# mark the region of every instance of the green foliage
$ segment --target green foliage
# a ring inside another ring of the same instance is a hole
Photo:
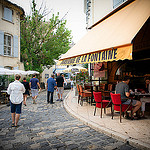
[[[15,81],[15,77],[16,76],[12,75],[8,77],[8,80],[10,83]]]
[[[76,78],[77,83],[84,82],[88,82],[89,80],[89,76],[88,72],[79,72],[81,73],[77,73]]]
[[[84,64],[81,66],[85,68],[88,69],[88,63]]]
[[[59,19],[59,15],[58,13],[55,17],[54,13],[47,23],[44,19],[45,15],[36,9],[36,5],[34,0],[32,2],[32,15],[30,16],[26,16],[22,22],[21,23],[21,59],[23,63],[24,61],[25,70],[35,70],[40,72],[40,74],[43,70],[43,66],[52,65],[54,64],[54,59],[58,59],[58,57],[62,54],[66,52],[70,49],[70,45],[72,37],[71,36],[71,31],[66,28],[66,20],[62,19]]]
[[[3,82],[5,83],[8,79],[8,76],[6,75],[0,75],[0,83]]]

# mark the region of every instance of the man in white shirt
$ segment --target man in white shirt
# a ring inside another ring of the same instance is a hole
[[[12,127],[17,127],[17,123],[18,123],[21,112],[21,108],[23,99],[23,94],[25,91],[24,85],[19,81],[21,78],[21,76],[20,75],[16,75],[15,77],[15,81],[9,84],[7,91],[7,92],[10,96],[10,103],[11,109],[12,123]]]

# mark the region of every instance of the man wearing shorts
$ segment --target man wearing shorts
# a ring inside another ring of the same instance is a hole
[[[57,85],[58,98],[57,101],[62,101],[62,97],[64,89],[64,80],[62,76],[60,76],[60,73],[57,73],[56,83]]]
[[[39,82],[40,81],[36,78],[36,74],[35,76],[34,74],[32,79],[30,79],[30,83],[29,83],[31,90],[33,102],[33,104],[37,104],[36,103],[35,101],[38,95],[38,86],[40,90],[41,88]]]
[[[126,76],[122,79],[124,80],[116,85],[116,87],[115,91],[117,95],[118,93],[121,94],[121,100],[122,104],[130,104],[131,103],[131,99],[129,99],[130,94],[129,89],[129,85],[128,85],[130,81],[130,77]],[[133,112],[132,116],[136,111],[138,111],[141,106],[141,102],[136,100],[133,100],[132,105],[133,106],[134,106],[133,110],[132,114]],[[131,117],[131,113],[129,116]]]
[[[16,75],[15,77],[15,81],[9,84],[7,91],[7,92],[10,96],[10,103],[11,109],[12,123],[12,127],[17,127],[17,126],[21,112],[22,103],[23,99],[23,93],[25,92],[25,88],[23,84],[19,81],[21,78],[21,76],[20,75]]]

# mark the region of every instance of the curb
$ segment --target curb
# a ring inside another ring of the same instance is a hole
[[[85,124],[89,126],[97,131],[105,134],[118,140],[120,140],[129,144],[138,148],[145,150],[150,150],[150,145],[146,143],[142,143],[144,142],[138,140],[125,135],[120,134],[120,133],[109,129],[101,126],[90,120],[88,120],[85,118],[81,116],[72,110],[67,104],[67,102],[66,102],[68,97],[71,92],[71,90],[67,95],[64,100],[64,107],[68,113],[75,117],[76,118],[81,121]]]

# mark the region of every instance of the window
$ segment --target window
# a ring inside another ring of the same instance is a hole
[[[113,8],[115,9],[116,8],[124,2],[127,0],[113,0]]]
[[[12,36],[7,34],[4,34],[4,55],[11,56],[12,46]]]
[[[4,12],[3,19],[4,19],[8,21],[12,22],[12,17],[13,11],[11,9],[4,7]]]

